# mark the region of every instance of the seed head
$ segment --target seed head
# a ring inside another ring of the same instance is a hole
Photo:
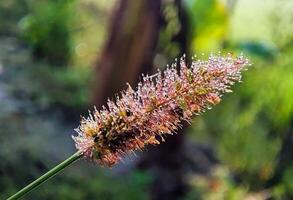
[[[197,60],[193,60],[188,68],[184,56],[180,59],[179,64],[175,63],[168,67],[163,72],[159,71],[155,74],[151,76],[143,76],[141,81],[135,90],[128,84],[128,88],[116,97],[115,101],[108,100],[107,107],[103,106],[99,112],[95,107],[94,112],[90,112],[88,118],[82,118],[80,126],[76,130],[78,135],[73,137],[77,148],[83,152],[84,156],[104,166],[111,166],[115,164],[126,154],[145,147],[150,144],[155,145],[163,141],[165,135],[175,133],[178,128],[180,128],[182,121],[190,122],[193,115],[197,115],[219,103],[223,93],[231,92],[231,86],[236,82],[240,82],[241,78],[241,70],[246,66],[250,65],[248,60],[242,56],[234,58],[229,54],[225,57],[218,55],[210,55],[207,61]]]

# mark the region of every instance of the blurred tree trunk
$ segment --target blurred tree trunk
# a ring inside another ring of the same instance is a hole
[[[185,177],[186,171],[185,166],[186,168],[185,136],[184,132],[185,132],[187,126],[184,124],[183,128],[177,131],[177,134],[172,136],[168,137],[165,142],[155,147],[150,147],[143,158],[139,164],[140,167],[149,169],[153,175],[154,181],[151,190],[152,199],[157,200],[173,200],[181,198],[187,193],[188,187]],[[177,7],[178,13],[178,17],[180,22],[181,28],[178,34],[173,37],[172,42],[178,43],[180,47],[180,57],[184,54],[188,54],[187,36],[187,20],[185,12],[181,0],[175,0],[173,4]]]
[[[95,80],[93,102],[98,107],[99,107],[106,102],[107,98],[112,98],[114,94],[125,88],[127,82],[134,86],[138,80],[141,73],[146,73],[152,71],[154,52],[157,43],[160,26],[160,18],[161,0],[121,0],[113,16],[108,39],[100,58],[96,66],[96,77],[99,77]]]
[[[100,59],[96,66],[96,77],[99,77],[95,83],[93,103],[98,107],[104,104],[108,97],[113,97],[113,94],[118,92],[125,87],[125,83],[128,82],[134,86],[137,81],[141,73],[150,73],[152,70],[152,63],[154,55],[154,50],[157,43],[161,20],[161,0],[121,0],[117,10],[114,13],[108,39],[105,46]],[[188,188],[184,176],[186,173],[184,166],[186,166],[186,159],[184,147],[185,136],[183,133],[185,129],[184,127],[178,134],[167,138],[166,142],[154,148],[150,147],[145,153],[139,163],[139,167],[150,170],[154,182],[151,189],[151,193],[152,199],[165,199],[172,200],[184,196]],[[185,14],[181,0],[174,1],[178,9],[178,13],[181,24],[181,31],[173,38],[173,42],[180,44],[181,50],[180,54],[187,53],[188,46],[187,43],[187,23]]]

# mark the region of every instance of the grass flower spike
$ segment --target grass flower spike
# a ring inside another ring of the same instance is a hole
[[[155,145],[163,141],[166,135],[175,133],[183,121],[190,122],[193,115],[197,115],[219,103],[223,94],[231,91],[231,86],[236,82],[241,82],[241,72],[245,67],[249,65],[249,61],[242,56],[234,58],[229,54],[225,57],[218,55],[211,55],[207,61],[195,60],[188,67],[185,61],[185,57],[180,58],[179,64],[174,63],[161,73],[161,71],[151,76],[143,76],[141,81],[135,90],[128,84],[128,88],[116,97],[115,101],[108,100],[107,107],[104,106],[99,112],[96,108],[87,118],[82,118],[80,126],[76,130],[78,135],[73,137],[78,151],[55,167],[7,199],[12,200],[18,199],[84,156],[85,157],[104,166],[112,166],[121,160],[123,156],[136,150],[141,149],[150,144]]]
[[[126,154],[142,148],[146,145],[153,144],[158,144],[163,141],[166,134],[174,134],[184,120],[190,122],[192,116],[197,115],[217,104],[221,101],[222,94],[231,92],[231,86],[236,82],[241,81],[241,71],[245,66],[249,65],[249,61],[242,56],[234,58],[229,54],[225,57],[218,55],[211,55],[207,61],[195,60],[188,66],[183,55],[178,64],[174,63],[161,73],[161,71],[151,76],[143,76],[135,91],[129,84],[127,89],[121,92],[120,96],[116,97],[115,101],[108,100],[107,107],[104,106],[101,111],[95,110],[89,114],[89,118],[82,118],[80,126],[76,130],[79,134],[73,137],[78,150],[82,151],[84,156],[104,166],[111,166],[115,164]]]

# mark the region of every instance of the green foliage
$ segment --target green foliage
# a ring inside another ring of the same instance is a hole
[[[65,65],[68,63],[71,56],[71,21],[74,14],[73,6],[74,0],[52,0],[54,1],[42,0],[31,3],[31,12],[20,21],[20,26],[22,30],[22,35],[29,45],[33,50],[35,56],[39,58],[44,59],[52,64],[61,65]]]
[[[242,184],[249,186],[251,190],[265,187],[266,183],[275,173],[277,161],[284,139],[289,134],[288,129],[291,125],[293,116],[293,72],[291,67],[293,63],[293,59],[288,56],[291,52],[287,52],[280,56],[272,63],[262,61],[258,61],[245,75],[243,85],[237,87],[235,93],[225,97],[223,102],[211,112],[207,113],[199,125],[194,124],[194,132],[199,133],[207,140],[211,140],[216,143],[216,151],[220,160],[228,166],[238,178]],[[287,187],[283,187],[283,193],[287,194],[291,191]]]
[[[54,106],[62,107],[69,110],[72,109],[71,113],[72,112],[77,112],[85,109],[89,103],[90,99],[89,96],[89,88],[91,77],[91,68],[85,67],[52,68],[51,66],[39,64],[39,65],[30,67],[22,68],[12,68],[10,72],[14,78],[11,80],[11,84],[9,89],[12,94],[18,98],[25,100],[30,100],[36,105],[42,108],[46,108]]]
[[[249,30],[240,20],[237,25],[241,26],[242,30],[235,30],[234,36],[240,33],[246,35],[245,39],[235,41],[231,38],[225,38],[228,30],[227,22],[231,20],[221,8],[221,1],[211,0],[205,1],[195,0],[193,1],[185,1],[191,29],[190,35],[192,43],[192,49],[201,52],[205,52],[205,48],[215,52],[222,44],[231,52],[241,51],[250,56],[254,66],[248,72],[244,73],[244,83],[235,88],[234,94],[226,95],[222,103],[206,114],[200,119],[196,119],[192,131],[196,140],[215,145],[215,151],[221,163],[228,167],[228,173],[234,177],[230,180],[231,186],[226,190],[233,192],[242,191],[242,196],[235,197],[229,196],[219,198],[215,197],[220,191],[210,191],[208,185],[204,187],[195,184],[190,197],[198,196],[204,199],[240,199],[257,193],[264,195],[259,199],[265,199],[267,195],[279,199],[290,199],[292,189],[288,181],[292,176],[292,159],[288,158],[284,161],[280,161],[280,157],[289,155],[283,155],[282,148],[289,148],[286,141],[292,130],[293,108],[293,72],[292,68],[293,62],[292,55],[292,31],[288,24],[288,10],[285,4],[269,13],[273,20],[267,22],[274,26],[262,25],[268,30],[273,29],[274,34],[272,38],[277,43],[265,42],[261,40],[247,39],[255,33],[261,33],[261,28],[257,30]],[[241,9],[244,15],[242,19],[246,19],[248,12]],[[212,37],[223,30],[219,37],[214,37]],[[251,1],[245,5],[252,5]],[[254,23],[255,27],[262,27]],[[236,25],[235,20],[231,27]],[[232,15],[232,20],[237,19]],[[272,28],[283,26],[279,29]],[[212,198],[211,192],[215,193]]]
[[[39,192],[32,193],[27,197],[30,199],[56,199],[65,200],[70,199],[74,200],[89,199],[118,200],[123,200],[127,199],[134,200],[145,200],[149,199],[149,195],[144,191],[150,182],[149,178],[146,174],[139,171],[135,171],[131,174],[127,176],[125,175],[119,177],[115,176],[110,176],[103,170],[99,169],[97,173],[93,176],[85,177],[78,175],[61,177],[54,180],[46,183],[43,187],[39,188]]]
[[[163,14],[166,25],[160,29],[162,29],[159,34],[159,50],[163,51],[166,56],[173,57],[177,56],[180,52],[180,44],[177,43],[171,40],[179,33],[181,26],[179,20],[179,12],[177,7],[172,3],[165,2],[165,4],[163,8]],[[164,65],[166,64],[165,62]]]
[[[277,199],[286,199],[286,194],[292,197],[293,195],[293,181],[292,183],[293,177],[293,166],[292,164],[284,171],[283,176],[281,181],[275,188],[274,186],[273,192],[273,196]]]
[[[0,35],[12,35],[17,33],[18,29],[16,25],[19,20],[28,12],[29,8],[28,3],[27,5],[27,0],[15,0],[3,1],[4,0],[0,1]]]
[[[248,41],[244,41],[234,47],[239,49],[239,50],[244,52],[250,54],[256,55],[263,58],[264,59],[268,59],[273,60],[276,56],[278,52],[278,50],[274,47],[272,45],[268,45],[267,43],[256,42]]]
[[[218,0],[186,0],[185,5],[188,18],[188,29],[189,27],[188,37],[190,44],[190,48],[191,52],[209,52],[222,49],[220,48],[227,36],[229,18],[228,13],[224,5]]]
[[[149,194],[145,191],[150,183],[150,179],[148,174],[138,171],[134,171],[130,174],[126,175],[109,175],[106,170],[98,169],[98,172],[90,176],[85,173],[79,173],[83,170],[88,170],[79,165],[79,169],[72,169],[74,170],[67,169],[65,174],[60,175],[48,181],[36,190],[30,193],[25,197],[28,199],[42,199],[46,200],[53,199],[67,200],[68,199],[72,200],[91,199],[116,200],[123,200],[127,199],[132,200],[145,200],[150,199]],[[1,183],[7,183],[0,189],[6,193],[2,193],[1,197],[6,197],[17,191],[16,185],[19,185],[19,182],[24,182],[23,185],[30,181],[27,177],[27,174],[20,174],[21,171],[18,171],[19,178],[23,178],[17,183],[13,183],[11,179],[13,175],[9,177],[5,176],[0,178]],[[29,160],[32,161],[32,156]],[[27,179],[26,183],[23,181]]]
[[[230,171],[226,167],[222,166],[217,166],[212,172],[209,176],[200,176],[196,175],[191,178],[191,182],[192,188],[190,192],[186,196],[183,200],[205,199],[208,200],[220,200],[224,199],[231,200],[235,200],[244,199],[247,192],[247,187],[239,187],[235,182],[230,175]]]

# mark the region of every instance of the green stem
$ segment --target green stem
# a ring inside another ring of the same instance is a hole
[[[35,188],[37,187],[44,182],[55,175],[62,170],[76,161],[83,156],[83,153],[79,151],[74,154],[59,164],[43,175],[25,187],[7,199],[8,200],[14,200],[18,199]]]

